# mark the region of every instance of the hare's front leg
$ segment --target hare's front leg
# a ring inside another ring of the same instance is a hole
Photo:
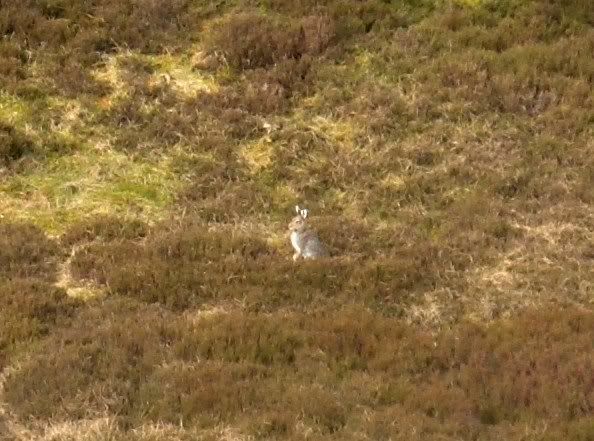
[[[298,251],[294,253],[293,256],[293,260],[296,261],[298,260],[300,256],[300,251],[299,253]]]

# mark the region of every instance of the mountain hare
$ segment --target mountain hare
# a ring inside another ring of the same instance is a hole
[[[298,206],[296,206],[297,217],[296,215],[289,224],[290,237],[291,243],[295,251],[292,259],[296,261],[299,257],[303,257],[305,259],[314,259],[320,257],[328,256],[326,249],[320,240],[316,232],[309,228],[307,220],[308,213],[308,209],[302,209]]]

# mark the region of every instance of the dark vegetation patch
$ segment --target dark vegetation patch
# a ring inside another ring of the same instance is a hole
[[[77,302],[69,298],[64,290],[55,287],[47,283],[24,279],[17,279],[7,280],[3,279],[0,286],[0,369],[4,367],[9,355],[17,348],[24,348],[35,340],[47,335],[53,326],[57,324],[64,324],[73,315]]]
[[[47,237],[43,231],[30,224],[1,222],[0,227],[0,369],[6,365],[8,358],[16,349],[20,349],[47,334],[55,323],[64,323],[71,316],[76,303],[67,297],[65,291],[50,284],[56,279],[58,262],[63,255],[57,243]]]
[[[6,382],[6,398],[22,419],[32,415],[42,419],[71,420],[99,415],[105,410],[117,416],[121,427],[135,427],[147,421],[177,423],[182,417],[186,428],[232,425],[250,433],[284,438],[297,435],[301,423],[320,436],[332,434],[348,439],[356,432],[375,436],[380,430],[388,436],[416,426],[422,430],[433,430],[446,424],[451,437],[494,430],[513,436],[516,427],[536,427],[543,419],[561,430],[585,430],[578,422],[587,420],[594,408],[594,391],[591,382],[593,313],[573,310],[551,312],[538,310],[489,325],[459,325],[433,336],[399,321],[355,307],[309,315],[275,313],[267,316],[236,312],[188,321],[154,306],[142,306],[129,301],[109,300],[104,304],[89,307],[70,327],[60,330],[44,341],[40,349]],[[385,424],[384,418],[400,417],[398,427]]]
[[[20,44],[16,42],[7,40],[0,41],[0,84],[4,90],[8,90],[21,80],[26,79],[26,71],[27,55]]]
[[[11,125],[0,122],[0,167],[9,167],[13,162],[17,161],[26,155],[32,153],[35,149],[33,141],[19,130]]]
[[[328,16],[313,16],[304,18],[299,21],[283,21],[279,18],[255,12],[230,14],[219,21],[214,21],[205,31],[207,48],[221,57],[223,62],[239,70],[262,68],[268,68],[282,61],[290,59],[298,60],[306,56],[313,56],[318,55],[328,48],[336,37],[334,20]]]
[[[0,279],[14,279],[21,278],[25,279],[54,280],[56,275],[57,263],[62,254],[58,244],[53,240],[48,238],[43,231],[33,225],[22,223],[13,223],[1,222],[0,227]]]
[[[73,151],[76,147],[75,143],[70,138],[59,133],[45,133],[41,139],[35,131],[28,132],[19,125],[0,122],[0,173],[10,172],[5,175],[13,176],[27,170],[31,170],[34,165],[36,160],[46,159],[53,156],[67,154]]]
[[[93,56],[92,52],[106,52],[118,45],[150,52],[162,49],[166,44],[179,41],[190,25],[191,16],[189,10],[189,2],[185,0],[164,1],[156,0],[142,0],[135,2],[119,2],[107,0],[91,3],[78,0],[49,0],[44,2],[28,1],[20,8],[7,2],[3,7],[1,29],[4,36],[13,34],[17,37],[27,37],[28,44],[35,48],[44,43],[56,47],[66,44],[72,44],[67,49],[76,48]]]
[[[189,209],[193,216],[206,222],[231,223],[238,221],[243,217],[254,215],[263,209],[263,203],[255,199],[258,193],[254,184],[249,182],[247,172],[235,164],[236,159],[232,156],[227,163],[210,163],[197,165],[188,185],[181,191],[177,198],[178,204]]]
[[[148,232],[148,227],[144,222],[135,219],[127,220],[115,216],[105,215],[101,215],[96,217],[82,221],[70,227],[60,238],[61,244],[67,247],[84,244],[95,241],[102,242],[110,242],[116,240],[127,240],[140,239],[146,236]]]
[[[15,397],[26,392],[30,386],[38,390],[33,393],[41,406],[37,408],[31,407],[24,410],[46,418],[60,414],[74,412],[71,417],[80,418],[86,415],[92,415],[100,410],[96,405],[103,405],[111,401],[110,407],[114,410],[126,405],[129,399],[129,391],[138,387],[142,378],[160,362],[165,361],[163,356],[168,337],[168,322],[161,312],[154,308],[135,309],[129,302],[118,302],[95,308],[86,308],[72,325],[59,334],[54,333],[47,342],[56,338],[53,343],[60,345],[61,351],[55,353],[50,366],[30,367],[41,370],[27,375],[36,385],[22,387],[17,385],[8,394]],[[69,402],[77,401],[80,405],[85,401],[93,400],[93,396],[99,399],[93,406],[69,407]],[[65,407],[61,409],[56,408],[61,402]],[[71,385],[67,390],[61,387],[67,384]],[[49,367],[51,371],[41,372]]]

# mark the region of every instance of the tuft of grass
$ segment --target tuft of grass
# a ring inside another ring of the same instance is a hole
[[[335,24],[333,18],[329,16],[312,16],[304,18],[297,24],[282,20],[282,16],[277,16],[255,12],[243,12],[230,14],[209,24],[205,31],[205,42],[208,49],[213,52],[219,52],[222,56],[224,62],[237,69],[246,69],[267,68],[284,60],[291,59],[299,59],[307,55],[316,55],[322,53],[334,42],[335,34]]]
[[[22,128],[23,122],[32,119],[32,109],[28,102],[13,95],[2,92],[0,94],[0,117],[4,124],[13,125],[17,125],[16,129]]]

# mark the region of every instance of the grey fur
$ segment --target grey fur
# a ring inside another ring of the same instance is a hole
[[[295,251],[293,256],[293,260],[296,260],[300,257],[307,259],[314,259],[319,257],[323,257],[328,255],[326,248],[320,240],[316,232],[310,228],[306,219],[308,215],[308,209],[300,209],[298,205],[296,207],[297,216],[294,217],[289,224],[291,243]]]

